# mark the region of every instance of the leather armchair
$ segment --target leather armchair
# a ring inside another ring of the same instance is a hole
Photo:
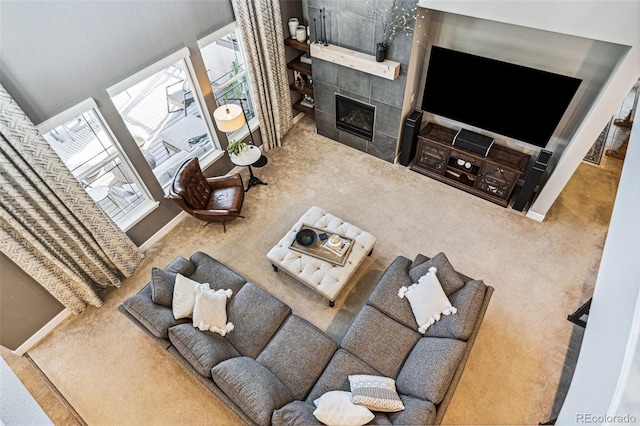
[[[208,178],[203,175],[197,158],[192,158],[185,162],[177,172],[169,192],[166,198],[173,199],[184,211],[201,220],[211,222],[222,222],[224,231],[226,233],[226,222],[242,216],[240,214],[244,198],[244,187],[241,176],[237,174]]]

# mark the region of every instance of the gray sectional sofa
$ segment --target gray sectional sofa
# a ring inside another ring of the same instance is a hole
[[[268,425],[321,424],[313,415],[315,399],[330,390],[349,390],[348,376],[352,374],[369,374],[394,378],[406,410],[393,413],[376,413],[370,424],[440,424],[462,373],[494,289],[460,274],[464,286],[448,295],[452,303],[458,310],[457,314],[444,317],[428,329],[425,335],[419,334],[409,303],[397,296],[398,288],[415,283],[415,276],[433,262],[441,261],[444,255],[440,254],[431,259],[419,254],[414,261],[400,256],[386,270],[341,340],[337,342],[300,316],[293,313],[289,306],[204,253],[198,251],[189,260],[179,257],[163,270],[153,268],[151,282],[138,293],[124,301],[119,309],[180,361],[216,395],[249,424]],[[178,272],[196,281],[208,282],[213,289],[233,289],[233,295],[227,304],[228,320],[236,327],[224,337],[212,332],[203,332],[193,326],[189,319],[174,320],[170,303],[170,282]]]

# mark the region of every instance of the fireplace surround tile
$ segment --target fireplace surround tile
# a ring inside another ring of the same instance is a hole
[[[375,129],[376,133],[383,133],[388,136],[397,138],[399,129],[399,124],[401,120],[401,109],[378,101],[372,100],[371,104],[376,106]]]
[[[342,47],[359,51],[370,55],[374,55],[374,39],[375,25],[374,21],[352,12],[340,10],[340,17],[338,23],[338,45]]]
[[[407,74],[402,72],[397,79],[392,81],[376,76],[372,76],[371,81],[371,99],[377,101],[390,105],[401,108],[403,103],[405,86],[406,86]]]
[[[335,116],[321,111],[315,111],[315,120],[317,132],[321,135],[340,142],[339,136],[339,132],[335,124]]]
[[[312,67],[313,71],[313,75],[314,83],[319,81],[320,82],[337,87],[339,84],[338,77],[339,69],[342,68],[341,66],[330,62],[314,58]]]
[[[316,111],[321,111],[335,116],[335,93],[339,92],[339,89],[337,87],[325,84],[315,79],[314,84],[314,95],[315,107]]]
[[[367,140],[347,132],[338,129],[339,137],[339,142],[340,142],[351,147],[359,150],[363,152],[367,152]]]
[[[368,143],[366,152],[376,157],[392,163],[394,161],[396,152],[396,143],[397,139],[381,133],[376,132],[374,136],[374,140]]]
[[[367,96],[358,95],[358,94],[352,92],[345,89],[340,89],[340,94],[346,97],[348,97],[356,100],[361,102],[369,104],[371,99]]]
[[[338,76],[339,82],[339,86],[341,89],[345,89],[353,93],[369,98],[371,90],[371,75],[349,68],[340,66]]]

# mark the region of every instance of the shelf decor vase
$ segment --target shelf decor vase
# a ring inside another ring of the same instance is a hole
[[[299,21],[298,18],[290,18],[288,21],[288,25],[291,37],[295,39],[296,37],[296,32],[299,25]]]
[[[305,42],[306,40],[307,35],[306,28],[305,26],[298,26],[296,31],[296,35],[295,37],[297,41],[301,42]]]
[[[377,43],[376,48],[376,52],[375,57],[377,62],[382,62],[385,60],[386,56],[386,52],[387,48],[386,44],[382,43]]]

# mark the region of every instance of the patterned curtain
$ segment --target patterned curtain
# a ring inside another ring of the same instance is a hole
[[[90,304],[99,307],[103,304],[98,292],[109,286],[119,287],[125,277],[129,276],[145,256],[126,235],[96,205],[6,90],[0,84],[0,251],[31,276],[72,312],[78,314]]]
[[[262,139],[265,150],[281,145],[281,139],[292,126],[291,102],[286,64],[285,51],[279,0],[231,0],[242,39],[245,46],[249,73],[256,99]]]

